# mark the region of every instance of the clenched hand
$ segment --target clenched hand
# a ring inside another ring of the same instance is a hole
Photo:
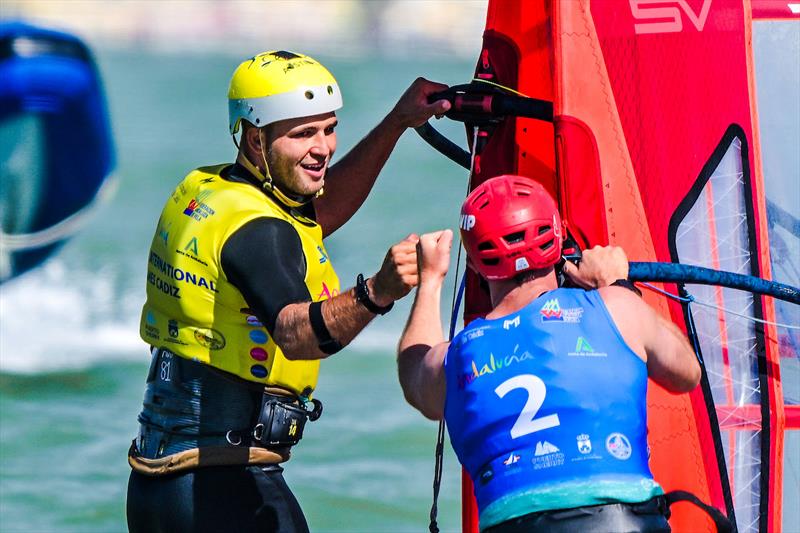
[[[443,114],[450,109],[450,103],[446,100],[438,100],[432,103],[427,102],[428,95],[448,89],[447,85],[430,81],[420,77],[413,82],[401,97],[389,115],[396,123],[405,128],[419,126],[426,122],[431,116]]]
[[[450,258],[450,254],[453,238],[453,232],[449,229],[425,234],[421,236],[417,245],[417,260],[420,279],[420,283],[431,281],[441,281],[446,275],[449,268]]]
[[[386,306],[408,294],[418,283],[417,254],[417,244],[420,238],[415,234],[410,234],[404,239],[391,247],[388,251],[379,272],[372,279],[371,293],[373,301],[380,306]]]

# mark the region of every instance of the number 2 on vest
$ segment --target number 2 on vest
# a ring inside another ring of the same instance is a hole
[[[513,439],[538,431],[558,426],[560,422],[557,413],[536,419],[536,414],[544,402],[546,394],[546,387],[544,382],[537,376],[530,374],[522,374],[506,380],[495,389],[495,393],[502,399],[510,391],[521,388],[527,390],[528,398],[518,418],[510,431],[511,437]]]

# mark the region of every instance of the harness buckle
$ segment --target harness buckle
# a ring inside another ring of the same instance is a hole
[[[323,410],[323,405],[321,401],[317,399],[313,399],[309,402],[306,402],[305,402],[304,406],[307,412],[308,420],[313,422],[320,418],[322,414]],[[307,408],[309,403],[313,404],[313,408],[310,410]]]
[[[239,446],[242,442],[242,437],[239,433],[234,433],[233,430],[228,430],[225,435],[226,441],[230,444],[234,446]]]

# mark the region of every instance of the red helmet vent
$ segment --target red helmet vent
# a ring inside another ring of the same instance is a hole
[[[525,241],[525,230],[509,234],[503,237],[503,239],[507,244],[512,245]]]

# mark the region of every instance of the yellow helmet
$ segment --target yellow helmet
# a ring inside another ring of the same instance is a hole
[[[274,122],[287,119],[314,115],[334,111],[342,107],[342,97],[337,82],[329,71],[317,61],[305,55],[284,51],[269,51],[257,55],[241,63],[235,71],[231,79],[228,95],[229,105],[229,127],[231,135],[238,132],[241,120],[246,120],[258,128]]]

